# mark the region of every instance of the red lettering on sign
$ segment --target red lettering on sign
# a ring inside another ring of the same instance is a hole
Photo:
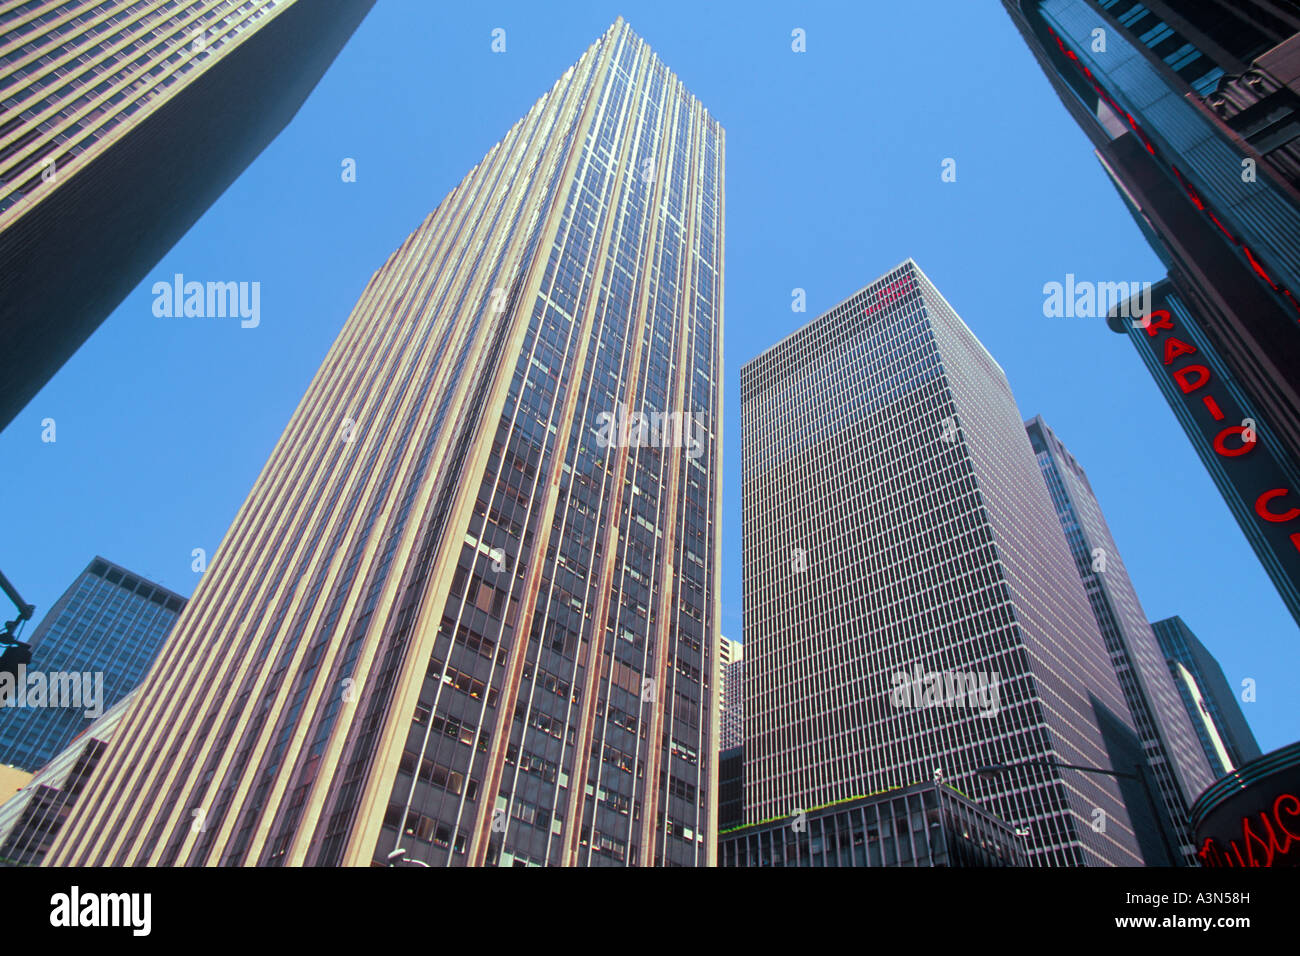
[[[1269,510],[1267,503],[1274,498],[1289,495],[1289,490],[1285,488],[1276,488],[1265,492],[1258,497],[1255,506],[1255,510],[1259,517],[1266,521],[1279,523],[1293,520],[1300,516],[1300,508],[1291,508],[1285,512],[1279,514]]]
[[[1170,312],[1162,309],[1153,311],[1148,318],[1147,323],[1141,327],[1146,329],[1148,335],[1153,337],[1157,335],[1159,329],[1171,330],[1173,327]]]
[[[1242,857],[1242,848],[1235,839],[1228,842],[1230,854],[1226,854],[1217,846],[1212,838],[1206,838],[1196,854],[1206,867],[1271,867],[1279,857],[1287,856],[1296,842],[1300,840],[1300,833],[1288,827],[1288,821],[1300,817],[1300,798],[1290,793],[1283,793],[1275,799],[1270,810],[1241,818],[1242,836],[1246,857]]]
[[[1189,365],[1172,373],[1183,393],[1187,394],[1206,384],[1210,378],[1210,371],[1205,365]],[[1192,373],[1196,373],[1200,376],[1195,382],[1189,382],[1188,379]]]
[[[1168,365],[1175,359],[1184,354],[1192,354],[1198,352],[1195,347],[1176,338],[1171,335],[1165,342],[1163,364]]]
[[[1229,449],[1226,444],[1226,438],[1231,435],[1240,435],[1248,429],[1242,425],[1235,425],[1224,429],[1214,438],[1214,450],[1223,457],[1236,457],[1246,454],[1255,447],[1256,441],[1244,441],[1237,449]]]

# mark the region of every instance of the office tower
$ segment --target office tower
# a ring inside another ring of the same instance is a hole
[[[741,372],[745,690],[745,814],[749,823],[856,796],[942,777],[1002,819],[1030,829],[1028,849],[1036,864],[1137,864],[1141,860],[1119,788],[1111,777],[1042,765],[1042,761],[1111,769],[1101,724],[1109,715],[1132,732],[1132,722],[1003,371],[910,259],[746,364]],[[1025,764],[990,779],[977,773],[982,767]]]
[[[1291,475],[1300,470],[1300,182],[1296,176],[1300,137],[1300,10],[1280,0],[1165,0],[1004,0],[1004,5],[1066,107],[1094,144],[1099,158],[1137,224],[1167,268],[1170,287],[1187,309],[1178,327],[1201,337],[1200,353],[1219,364],[1255,412],[1253,422],[1270,432],[1270,448]],[[1278,584],[1289,607],[1300,621],[1294,569],[1287,585]],[[1210,412],[1219,430],[1241,425],[1226,418]],[[1194,444],[1201,441],[1201,427],[1188,429]],[[1287,547],[1300,549],[1300,535]]]
[[[716,856],[718,614],[724,132],[642,40],[619,19],[504,137],[373,276],[212,561],[180,623],[46,863],[186,865],[515,865],[708,864]]]
[[[0,379],[0,429],[7,425],[162,257],[290,121],[374,0],[162,0],[22,0],[7,4],[0,36],[0,273],[0,354],[10,358]]]
[[[1227,680],[1218,662],[1179,616],[1151,623],[1152,628],[1198,733],[1198,737],[1217,779],[1236,767],[1261,756],[1261,751],[1242,711],[1237,694]]]
[[[7,802],[0,801],[0,862],[22,865],[39,865],[89,780],[105,749],[128,707],[133,695],[133,690],[115,704],[32,777],[19,794]]]
[[[1292,615],[1300,622],[1300,467],[1300,463],[1285,454],[1276,430],[1227,366],[1172,283],[1166,280],[1156,283],[1150,293],[1151,322],[1122,317],[1120,309],[1107,320],[1112,331],[1129,336],[1248,541]],[[1248,427],[1254,440],[1246,441]]]
[[[743,645],[724,636],[721,640],[719,660],[720,671],[718,819],[719,831],[739,826],[744,823],[743,760]]]
[[[723,637],[721,641],[720,667],[721,681],[719,719],[720,749],[724,750],[740,746],[743,740],[742,729],[743,699],[742,695],[743,661],[743,644]]]
[[[743,827],[720,836],[719,867],[813,866],[830,867],[998,867],[1030,865],[1021,835],[970,798],[941,783],[932,781],[880,794],[852,798],[787,817]]]
[[[1106,644],[1163,803],[1164,817],[1187,865],[1196,865],[1188,814],[1192,802],[1215,778],[1180,697],[1084,469],[1041,417],[1037,416],[1025,424],[1026,430],[1099,628]]]
[[[11,685],[0,677],[0,764],[10,763],[33,772],[45,765],[78,735],[140,682],[155,659],[187,599],[97,555],[55,603],[31,634],[32,661]]]

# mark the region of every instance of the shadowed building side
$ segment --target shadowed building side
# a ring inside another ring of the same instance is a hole
[[[140,4],[101,3],[90,18],[65,36],[45,39],[32,18],[53,12],[64,22],[84,12],[84,7],[63,1],[30,3],[6,22],[0,46],[22,52],[9,60],[0,90],[8,118],[0,127],[0,353],[8,358],[0,384],[0,428],[7,426],[129,293],[290,121],[372,5],[374,0],[259,0],[241,5],[234,0],[209,0],[184,11],[153,10],[125,23],[107,25],[103,20]],[[53,57],[75,73],[79,54],[105,69],[49,94],[55,78],[34,65],[38,56]],[[209,38],[201,48],[195,48],[195,30]],[[13,72],[28,62],[27,76]]]

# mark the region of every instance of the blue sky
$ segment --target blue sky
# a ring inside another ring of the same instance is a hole
[[[1100,281],[1158,280],[1164,272],[999,5],[955,0],[917,6],[891,3],[529,3],[454,5],[415,0],[380,0],[294,121],[161,262],[0,437],[0,500],[6,531],[0,565],[41,615],[96,552],[188,596],[199,579],[189,566],[196,546],[213,553],[369,276],[499,138],[620,13],[727,128],[726,393],[723,632],[740,637],[739,367],[748,359],[909,256],[914,258],[1005,369],[1025,418],[1041,413],[1086,468],[1150,619],[1180,614],[1221,662],[1231,684],[1256,679],[1258,700],[1243,707],[1265,751],[1300,738],[1300,717],[1293,704],[1300,659],[1296,628],[1131,344],[1094,319],[1043,317],[1043,285],[1069,274]],[[235,320],[157,319],[150,287],[178,272],[196,279],[261,282],[261,324],[245,330]],[[808,313],[791,313],[791,289],[807,289]],[[807,53],[790,51],[791,29],[807,31]],[[491,53],[491,30],[506,29],[506,54]],[[57,422],[57,442],[41,443],[41,419]],[[357,183],[339,177],[343,158],[357,160]],[[956,159],[956,182],[941,182],[941,162]]]

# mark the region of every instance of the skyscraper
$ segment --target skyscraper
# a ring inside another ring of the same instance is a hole
[[[150,676],[46,863],[551,865],[709,864],[715,851],[719,623],[717,618],[722,342],[724,131],[621,18],[539,100],[373,276],[206,572],[168,650]]]
[[[743,645],[724,636],[721,640],[720,673],[721,680],[719,720],[720,736],[719,748],[723,750],[739,746],[742,742],[743,687]]]
[[[0,278],[0,353],[9,359],[0,380],[0,428],[4,427],[293,117],[374,0],[186,0],[29,0],[7,4],[0,33],[0,109]]]
[[[1138,864],[1141,860],[1120,790],[1110,777],[1060,768],[1058,762],[1107,770],[1113,767],[1101,724],[1113,722],[1133,733],[1132,719],[1051,503],[1004,373],[913,261],[908,260],[744,365],[741,372],[745,685],[744,711],[746,823],[935,778],[977,798],[993,815],[1030,831],[1026,843],[1036,864]],[[1011,765],[991,780],[978,770]]]
[[[1189,808],[1199,794],[1209,786],[1214,777],[1149,624],[1084,469],[1040,416],[1026,422],[1026,429],[1093,612],[1105,642],[1162,800],[1165,818],[1187,865],[1195,865],[1195,852],[1189,820]]]
[[[1004,0],[1004,5],[1065,106],[1095,146],[1098,157],[1143,234],[1168,270],[1169,289],[1184,308],[1176,326],[1199,340],[1198,354],[1223,369],[1285,474],[1300,474],[1300,176],[1300,9],[1285,0]],[[1260,556],[1293,614],[1300,620],[1300,522],[1291,522],[1290,555]],[[1228,445],[1220,454],[1236,454],[1232,430],[1244,427],[1226,408],[1209,407],[1208,415]],[[1249,525],[1258,520],[1234,505],[1228,501],[1259,554],[1259,537]],[[1179,416],[1194,444],[1203,442],[1203,427]],[[1143,357],[1155,339],[1129,330]],[[1170,371],[1151,366],[1158,380]]]
[[[1175,681],[1216,778],[1221,777],[1236,767],[1261,756],[1261,750],[1244,716],[1237,695],[1226,679],[1219,663],[1180,617],[1174,616],[1151,624]],[[1207,718],[1211,727],[1204,726]]]
[[[0,702],[0,763],[10,763],[33,772],[45,765],[79,734],[143,680],[186,602],[185,598],[100,557],[95,557],[41,620],[31,635],[32,659],[5,703]],[[59,689],[76,689],[79,700],[69,702],[54,699]],[[46,690],[39,702],[32,690],[38,684]],[[0,693],[6,689],[0,678]]]
[[[743,644],[722,636],[720,659],[719,756],[718,815],[719,831],[744,824],[743,751]]]

